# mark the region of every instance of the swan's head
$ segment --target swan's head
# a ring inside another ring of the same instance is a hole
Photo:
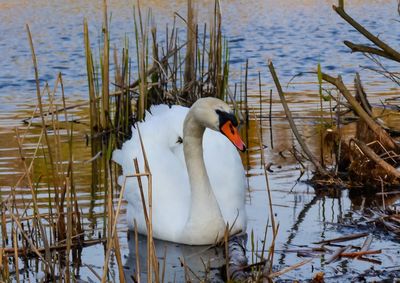
[[[242,152],[246,150],[246,147],[240,136],[237,128],[238,126],[238,122],[236,117],[230,107],[223,101],[219,99],[210,97],[199,99],[193,104],[191,110],[195,116],[196,120],[204,126],[213,130],[220,132],[224,135]]]

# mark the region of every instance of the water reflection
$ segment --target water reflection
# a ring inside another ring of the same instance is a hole
[[[208,278],[215,282],[221,281],[220,268],[226,263],[223,254],[223,249],[219,247],[201,246],[191,246],[156,240],[154,240],[155,250],[158,257],[161,273],[165,269],[165,282],[177,282],[200,281],[199,279]],[[129,249],[129,254],[125,257],[124,270],[126,278],[130,280],[129,282],[134,282],[133,278],[137,279],[137,260],[139,260],[140,280],[145,283],[147,279],[147,238],[142,235],[138,235],[138,242],[136,248],[135,232],[129,231],[127,236],[128,238],[127,244]]]

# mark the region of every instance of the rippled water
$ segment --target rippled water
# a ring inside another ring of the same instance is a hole
[[[235,1],[222,1],[223,28],[231,49],[231,64],[232,82],[239,82],[246,59],[250,60],[250,87],[252,91],[252,105],[257,109],[258,71],[262,72],[263,101],[268,102],[269,89],[275,90],[266,67],[266,59],[272,58],[283,83],[287,83],[295,75],[315,69],[320,62],[324,70],[332,74],[342,74],[347,83],[352,83],[354,71],[360,71],[366,89],[375,104],[382,99],[400,95],[398,86],[378,74],[364,69],[359,66],[375,66],[361,54],[353,54],[342,44],[343,40],[365,43],[363,38],[335,14],[331,8],[334,1],[311,0],[259,1]],[[87,98],[87,86],[83,42],[83,18],[88,17],[93,47],[100,33],[102,13],[101,4],[94,1],[39,1],[0,1],[0,55],[0,146],[0,197],[7,197],[22,173],[18,157],[18,146],[16,142],[14,128],[19,126],[23,132],[22,119],[29,117],[34,109],[36,101],[34,75],[25,24],[30,25],[38,58],[40,77],[43,86],[46,81],[53,85],[58,72],[63,73],[65,89],[69,103],[74,104],[80,103]],[[316,195],[313,189],[305,181],[311,176],[307,174],[299,180],[300,167],[289,152],[295,143],[293,135],[284,119],[274,119],[272,126],[263,119],[263,140],[267,146],[266,159],[273,164],[269,177],[273,195],[274,212],[280,225],[277,243],[276,270],[303,260],[295,254],[280,251],[293,249],[325,239],[341,236],[359,231],[336,224],[346,218],[351,218],[360,208],[360,199],[351,197],[346,190],[335,196]],[[283,279],[309,279],[316,271],[324,271],[327,278],[334,282],[344,279],[349,280],[366,270],[398,270],[400,244],[388,235],[375,231],[372,249],[383,249],[383,254],[373,257],[382,261],[381,266],[354,260],[343,260],[327,265],[324,257],[318,257],[311,263],[284,275]],[[84,161],[90,160],[90,149],[86,147],[87,121],[87,112],[76,110],[70,113],[82,123],[74,129],[76,157],[78,174],[75,181],[80,194],[85,227],[101,227],[102,220],[92,216],[102,212],[102,191],[92,196],[90,186],[90,170]],[[396,1],[373,1],[366,0],[348,2],[348,12],[368,28],[395,47],[400,46],[399,26]],[[289,91],[288,99],[297,116],[309,117],[295,120],[314,151],[318,151],[319,137],[315,118],[319,103],[315,76],[309,74],[297,78],[285,89]],[[257,148],[253,147],[249,158],[248,182],[249,186],[247,206],[249,218],[248,233],[254,232],[257,242],[263,238],[268,216],[266,186]],[[199,256],[209,259],[212,267],[221,267],[222,250],[189,247],[157,241],[158,255],[162,254],[167,245],[167,279],[183,280],[185,272],[177,258],[184,255],[192,269],[199,272],[204,269]],[[122,48],[125,35],[133,36],[132,2],[115,0],[110,2],[112,44]],[[154,17],[161,33],[166,23],[171,24],[174,11],[185,15],[186,1],[159,1],[151,0],[141,4],[143,8],[152,7]],[[123,215],[120,221],[121,250],[127,274],[132,274],[135,261],[134,243],[127,237]],[[101,274],[104,254],[103,248],[84,248],[82,261]],[[32,154],[39,131],[34,129],[25,140],[24,149],[28,154]],[[208,20],[213,1],[204,1],[199,7],[199,22]],[[274,92],[272,116],[282,116],[282,109]],[[96,280],[92,273],[82,266],[80,278]],[[44,209],[47,193],[44,189],[40,194]],[[257,139],[254,124],[250,131],[250,139]],[[22,195],[30,192],[22,186],[15,189]],[[397,70],[398,66],[383,60],[390,69]],[[29,273],[26,277],[40,279],[40,274]],[[274,138],[274,148],[269,141],[271,127]],[[394,124],[398,126],[398,116],[393,112]],[[212,273],[218,278],[218,269],[212,269]],[[351,243],[355,245],[363,244],[360,240]],[[269,106],[265,103],[263,107],[265,113]],[[271,240],[269,233],[267,244]]]

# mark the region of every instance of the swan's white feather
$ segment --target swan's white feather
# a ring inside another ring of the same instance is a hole
[[[152,176],[153,208],[153,234],[155,238],[173,241],[179,240],[179,235],[187,220],[190,207],[190,188],[188,175],[186,170],[182,144],[177,141],[183,134],[183,122],[189,109],[181,106],[174,106],[170,108],[166,105],[152,106],[146,117],[146,121],[138,124],[136,128],[132,128],[132,138],[123,144],[122,148],[113,152],[113,160],[122,166],[123,172],[118,181],[120,185],[124,185],[125,176],[133,175],[135,173],[133,160],[137,157],[141,173],[144,172],[143,154],[141,148],[138,133],[140,131]],[[212,187],[225,221],[231,225],[235,223],[233,231],[246,230],[246,217],[244,205],[245,193],[245,178],[244,171],[239,154],[229,140],[220,133],[206,128],[203,141],[205,163]],[[137,178],[127,177],[124,197],[128,202],[127,219],[129,228],[133,229],[133,220],[136,219],[139,233],[146,234],[146,228]],[[147,178],[142,177],[143,186],[146,203],[148,203],[147,194]]]

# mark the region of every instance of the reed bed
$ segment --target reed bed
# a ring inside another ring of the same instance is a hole
[[[23,175],[7,199],[1,200],[0,211],[1,222],[0,281],[21,280],[20,271],[30,268],[43,272],[45,281],[75,282],[83,266],[100,282],[126,281],[120,248],[118,229],[118,219],[122,212],[122,198],[125,187],[119,188],[115,183],[120,170],[111,162],[112,151],[131,136],[131,127],[135,122],[144,120],[151,105],[163,103],[189,106],[200,97],[214,96],[232,103],[239,118],[248,128],[250,121],[250,109],[247,98],[248,62],[244,82],[232,92],[229,88],[229,50],[221,30],[222,23],[219,2],[215,2],[213,19],[210,24],[199,25],[196,20],[196,12],[193,2],[189,0],[187,18],[177,15],[172,28],[167,27],[163,41],[158,36],[156,27],[151,25],[151,11],[143,12],[138,1],[134,11],[134,42],[136,54],[131,57],[128,37],[121,52],[110,46],[109,16],[107,2],[103,2],[103,26],[98,54],[92,50],[88,21],[83,21],[84,46],[86,58],[88,89],[88,102],[70,106],[65,94],[62,74],[58,74],[53,86],[41,85],[33,38],[28,25],[27,30],[36,82],[37,106],[31,117],[23,121],[28,125],[22,130],[16,129],[16,139],[18,144]],[[76,186],[76,177],[79,167],[91,165],[91,196],[93,200],[101,192],[102,226],[97,235],[84,226],[85,217]],[[165,282],[165,262],[159,263],[152,237],[151,170],[146,161],[145,172],[140,172],[136,159],[135,163],[136,173],[128,178],[137,178],[139,183],[148,182],[149,194],[149,204],[143,203],[143,209],[146,210],[148,235],[147,246],[147,282]],[[261,255],[256,254],[259,249],[258,240],[252,237],[252,262],[249,266],[246,260],[237,265],[243,280],[250,282],[267,278],[272,271],[274,240],[265,257],[267,226]],[[70,109],[89,107],[88,143],[91,158],[82,165],[75,160],[74,144],[75,125]],[[82,261],[82,251],[86,246],[104,244],[104,265],[100,273]],[[217,244],[226,248],[226,280],[235,280],[235,258],[231,253],[232,243],[227,232],[223,243]],[[33,127],[40,128],[33,155],[28,155],[24,148],[25,137]],[[274,221],[269,185],[267,190],[270,207],[273,240],[277,237],[279,225]],[[178,20],[184,21],[186,26],[186,38],[182,40],[175,24]],[[45,207],[38,199],[43,186],[47,187],[46,203]],[[28,186],[30,193],[29,198],[18,195],[18,188]],[[111,274],[109,265],[111,257],[116,260],[117,276]],[[137,257],[135,281],[141,282],[140,262]],[[259,132],[260,153],[263,157],[261,124]],[[34,169],[38,166],[44,167],[44,173],[39,173]],[[189,279],[191,269],[183,263]],[[266,173],[266,164],[262,161],[262,166]],[[204,280],[199,275],[193,274],[197,279]],[[147,156],[142,145],[145,161]],[[244,130],[247,142],[248,131]],[[38,117],[40,122],[34,122]],[[112,79],[111,68],[114,72]]]

